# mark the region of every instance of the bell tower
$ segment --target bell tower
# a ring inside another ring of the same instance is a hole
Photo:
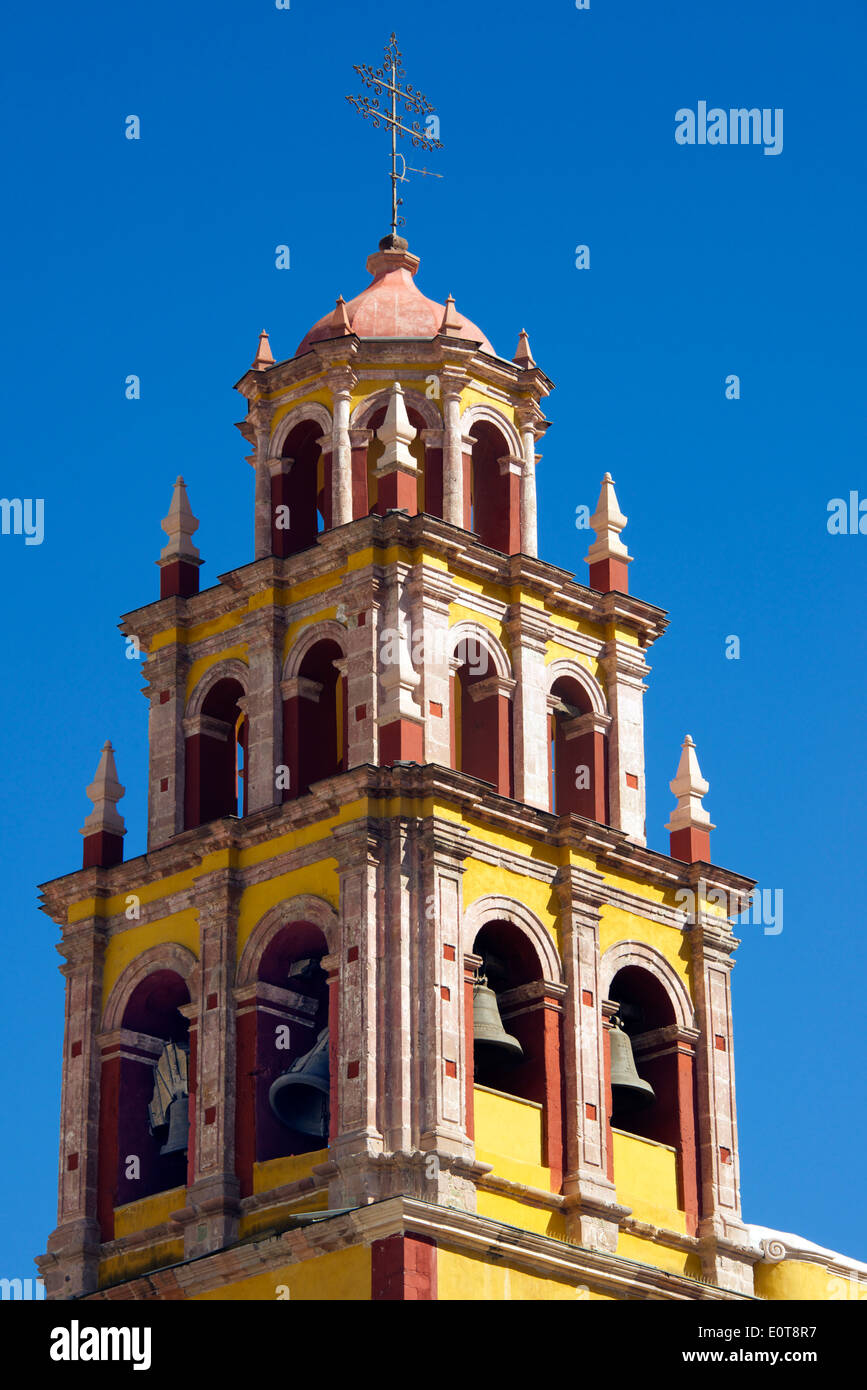
[[[579,579],[537,555],[536,469],[552,383],[534,360],[526,331],[507,360],[449,296],[437,303],[418,289],[419,260],[393,231],[367,260],[368,286],[318,319],[289,356],[275,357],[266,332],[238,386],[253,478],[253,557],[202,589],[196,518],[180,477],[163,523],[159,596],[124,617],[120,630],[142,644],[149,714],[148,851],[126,859],[115,751],[106,743],[91,787],[82,867],[43,886],[44,909],[60,927],[67,990],[58,1223],[38,1263],[50,1298],[206,1298],[368,1299],[737,1297],[753,1292],[758,1252],[740,1215],[730,980],[735,941],[728,918],[742,909],[753,881],[712,864],[705,783],[689,736],[676,773],[668,852],[646,845],[643,702],[649,649],[667,627],[664,611],[630,593],[631,562],[613,478],[603,475],[586,575]]]

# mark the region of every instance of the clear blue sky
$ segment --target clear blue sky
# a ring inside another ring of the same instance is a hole
[[[45,543],[0,535],[6,658],[0,725],[5,773],[2,1040],[6,1140],[0,1153],[4,1216],[0,1276],[27,1276],[54,1223],[63,996],[54,925],[36,909],[35,884],[80,866],[85,793],[106,736],[116,745],[130,858],[145,849],[147,708],[116,624],[120,614],[156,598],[162,518],[178,471],[187,479],[208,583],[252,557],[252,474],[234,423],[245,411],[233,389],[266,326],[277,357],[290,355],[310,323],[367,282],[363,261],[387,229],[386,142],[343,99],[358,88],[352,62],[376,62],[396,24],[409,75],[438,105],[445,150],[422,160],[446,176],[407,187],[407,236],[422,260],[418,283],[435,300],[450,293],[507,358],[526,326],[537,361],[556,383],[539,472],[541,555],[585,578],[586,534],[574,530],[575,507],[594,504],[603,471],[612,471],[628,522],[632,591],[671,612],[671,629],[654,650],[646,707],[650,845],[666,850],[669,789],[684,732],[693,734],[710,791],[713,859],[785,893],[782,934],[745,926],[733,980],[744,1216],[865,1258],[867,1235],[863,1202],[865,931],[863,582],[867,537],[827,534],[827,501],[867,487],[864,459],[864,7],[852,0],[828,7],[786,0],[651,4],[438,0],[438,4],[250,3],[51,4],[11,9],[5,24],[1,131],[7,200],[3,229],[4,496],[45,498]],[[784,109],[784,151],[676,144],[675,111],[699,103]],[[590,271],[574,269],[576,244],[591,246]],[[126,115],[141,117],[141,141],[124,139]],[[291,270],[274,268],[277,244],[291,246]],[[724,399],[727,374],[741,377],[741,400]],[[140,401],[123,398],[128,373],[142,380]],[[729,634],[741,637],[740,660],[724,658]]]

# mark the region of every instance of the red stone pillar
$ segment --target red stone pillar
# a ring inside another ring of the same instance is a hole
[[[563,1082],[561,1047],[561,1023],[566,986],[554,981],[536,981],[499,995],[498,1002],[504,1027],[521,1042],[526,1059],[512,1068],[518,1092],[543,1106],[543,1165],[549,1169],[551,1190],[558,1193],[562,1190],[564,1166]]]
[[[426,514],[442,518],[444,514],[443,444],[444,440],[444,429],[426,429],[421,431],[421,438],[425,448],[424,463],[424,492],[423,509]]]
[[[435,1241],[425,1236],[396,1234],[371,1243],[371,1301],[404,1301],[437,1300],[437,1246]]]
[[[498,460],[500,475],[504,481],[503,494],[503,503],[506,508],[505,524],[503,528],[503,539],[506,543],[504,552],[510,555],[521,552],[521,495],[522,477],[524,470],[524,459],[508,454]]]
[[[370,507],[368,491],[368,447],[374,433],[369,429],[361,428],[351,428],[349,432],[351,449],[352,493],[353,520],[369,515]]]

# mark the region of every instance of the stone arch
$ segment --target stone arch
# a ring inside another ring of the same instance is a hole
[[[539,960],[544,979],[556,983],[564,982],[564,973],[558,950],[551,934],[538,917],[520,902],[509,897],[497,895],[484,895],[473,902],[464,912],[462,926],[463,937],[462,954],[470,953],[476,936],[483,926],[492,921],[507,921],[516,927],[527,937]]]
[[[110,992],[103,1014],[102,1031],[109,1032],[120,1028],[127,1005],[135,989],[150,975],[161,970],[173,970],[184,980],[190,995],[191,1004],[199,1005],[199,985],[198,958],[190,949],[178,942],[171,941],[148,948],[124,969]]]
[[[312,420],[321,428],[323,436],[330,439],[333,423],[331,414],[323,404],[313,401],[308,401],[295,406],[283,416],[274,428],[269,447],[270,455],[279,456],[290,433],[296,426],[308,420]]]
[[[197,683],[190,696],[185,711],[185,717],[191,717],[201,713],[203,704],[209,692],[222,679],[232,679],[238,681],[247,693],[249,678],[249,669],[246,663],[238,658],[227,658],[217,662],[207,670]]]
[[[502,433],[510,451],[516,456],[523,459],[524,453],[520,434],[506,416],[493,408],[483,404],[476,404],[467,408],[461,416],[461,428],[464,435],[470,434],[474,424],[483,421],[494,426]]]
[[[678,1026],[685,1028],[694,1028],[696,1024],[691,998],[684,982],[664,956],[654,948],[642,942],[628,940],[613,944],[602,956],[600,972],[600,988],[603,998],[608,997],[608,992],[616,974],[625,967],[638,967],[653,975],[665,991],[672,1005]]]
[[[271,941],[281,929],[295,921],[308,921],[322,931],[331,954],[337,949],[337,938],[339,918],[335,908],[324,899],[314,895],[302,894],[284,900],[267,911],[253,929],[242,951],[237,970],[236,985],[243,986],[255,982],[260,960]]]
[[[443,429],[443,418],[436,405],[423,394],[401,383],[405,402],[407,409],[413,408],[422,416],[426,428]],[[350,427],[357,428],[366,427],[368,422],[380,408],[387,406],[391,392],[388,387],[366,397],[356,406],[350,417]]]
[[[496,675],[511,680],[513,676],[511,662],[504,646],[491,630],[482,624],[471,620],[462,620],[449,629],[449,640],[448,653],[450,658],[461,641],[468,639],[476,640],[484,647],[493,663]]]
[[[344,658],[346,654],[347,629],[334,618],[313,622],[302,630],[289,650],[284,665],[283,678],[287,679],[298,675],[302,663],[307,652],[321,640],[331,640],[339,646]]]
[[[607,700],[602,687],[582,663],[571,659],[561,659],[553,662],[545,668],[548,694],[557,680],[567,677],[575,680],[587,694],[593,712],[604,715],[608,714]]]

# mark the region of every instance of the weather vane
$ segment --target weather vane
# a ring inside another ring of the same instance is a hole
[[[366,118],[370,118],[375,128],[388,127],[391,134],[392,235],[397,236],[397,226],[405,224],[405,219],[397,213],[404,200],[397,195],[397,182],[407,182],[407,171],[442,178],[439,174],[407,165],[404,156],[397,151],[396,140],[409,135],[413,146],[429,150],[444,148],[438,137],[439,121],[434,108],[424,95],[409,84],[399,85],[405,77],[401,53],[397,46],[396,36],[393,32],[384,52],[384,60],[381,68],[373,69],[368,65],[352,65],[364,84],[373,91],[373,96],[347,96],[347,100]],[[426,118],[424,130],[417,118],[409,125],[400,120],[422,115]],[[384,96],[386,101],[382,107],[379,99]]]

